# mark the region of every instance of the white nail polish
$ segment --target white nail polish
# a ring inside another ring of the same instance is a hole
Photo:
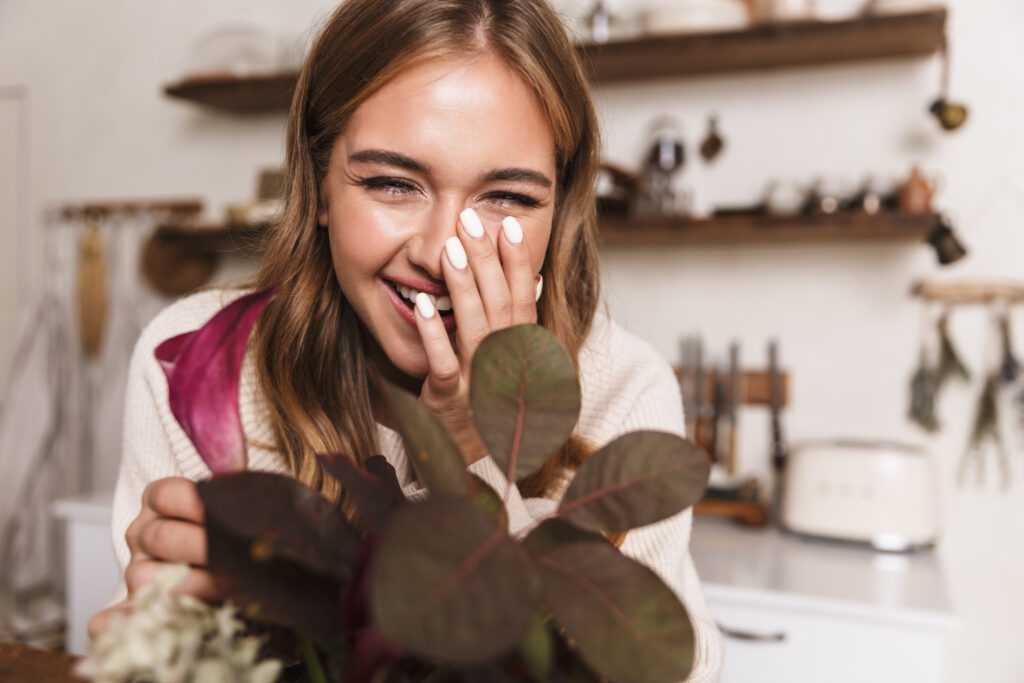
[[[481,220],[472,208],[468,208],[460,213],[460,219],[464,227],[469,235],[474,238],[480,238],[484,236],[484,229]]]
[[[416,306],[422,318],[429,319],[435,316],[435,309],[430,297],[425,293],[421,292],[416,295]]]
[[[537,281],[535,287],[535,302],[539,301],[542,293],[543,287],[543,276],[538,274]]]
[[[511,243],[517,245],[522,243],[524,237],[521,225],[519,224],[518,220],[511,216],[503,218],[502,227],[506,237]]]
[[[468,264],[467,255],[461,242],[457,236],[452,236],[445,242],[445,251],[452,266],[459,270],[464,270]]]

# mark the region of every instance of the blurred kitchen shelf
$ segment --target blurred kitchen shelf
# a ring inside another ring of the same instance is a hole
[[[911,13],[870,15],[845,21],[809,21],[760,24],[745,30],[661,36],[650,36],[624,41],[585,45],[578,48],[591,69],[593,81],[600,83],[666,77],[693,76],[715,73],[758,70],[899,57],[927,56],[938,52],[943,44],[947,12],[945,8],[939,7]]]
[[[717,73],[818,65],[830,63],[901,57],[927,56],[938,52],[945,38],[946,9],[941,7],[907,14],[881,14],[843,21],[809,21],[763,24],[745,30],[642,37],[632,40],[576,46],[596,84],[665,77],[693,76]],[[297,78],[297,73],[283,73],[244,77],[230,75],[191,77],[165,87],[164,92],[169,96],[236,113],[283,111],[288,109]]]
[[[879,241],[923,241],[938,222],[938,215],[931,213],[884,212],[874,215],[857,212],[845,212],[829,215],[791,216],[759,215],[731,215],[699,220],[622,217],[601,217],[599,235],[602,246],[626,247],[633,246],[661,246],[681,244],[718,243],[788,243],[874,240]]]
[[[703,243],[799,242],[872,240],[885,241],[922,241],[938,222],[938,215],[931,213],[884,212],[873,216],[856,211],[829,215],[795,216],[752,215],[732,215],[700,220],[621,217],[604,216],[599,220],[599,238],[602,246],[624,247]],[[187,243],[194,250],[230,253],[257,253],[267,226],[230,226],[220,223],[167,224],[160,227],[157,233],[162,241]]]
[[[169,96],[191,101],[214,108],[239,113],[252,113],[282,111],[287,111],[297,80],[297,73],[279,73],[245,77],[229,75],[191,77],[165,87],[164,92]]]

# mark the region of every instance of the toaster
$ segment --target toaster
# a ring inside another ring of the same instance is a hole
[[[902,551],[931,546],[937,541],[939,531],[938,478],[933,458],[924,449],[893,443],[856,440],[837,440],[806,443],[792,449],[787,458],[779,517],[780,524],[787,530],[805,535],[866,543],[880,550]]]

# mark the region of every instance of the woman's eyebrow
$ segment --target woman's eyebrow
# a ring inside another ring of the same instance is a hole
[[[369,162],[389,165],[413,171],[425,173],[429,171],[428,167],[413,159],[398,153],[386,150],[373,149],[352,153],[348,158],[350,162]]]
[[[539,172],[533,170],[520,168],[506,168],[492,171],[485,175],[484,181],[502,181],[525,182],[539,185],[548,188],[553,185],[552,181],[545,175]]]
[[[352,153],[348,158],[350,162],[358,162],[379,163],[421,173],[428,174],[430,170],[428,166],[416,160],[396,152],[382,149],[369,149]],[[500,181],[523,182],[535,184],[547,188],[552,187],[553,183],[545,174],[530,169],[520,168],[507,168],[490,171],[483,177],[486,182]]]

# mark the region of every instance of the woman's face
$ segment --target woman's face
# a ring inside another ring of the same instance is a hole
[[[335,144],[321,190],[320,224],[327,225],[335,273],[345,295],[392,364],[408,377],[423,378],[429,369],[409,300],[417,291],[435,295],[443,311],[447,292],[440,265],[445,241],[455,234],[460,212],[471,207],[479,215],[489,239],[495,243],[503,217],[514,216],[521,224],[535,274],[540,271],[550,235],[555,205],[555,158],[553,134],[534,91],[499,58],[487,54],[455,59],[434,60],[404,71],[359,106]]]

